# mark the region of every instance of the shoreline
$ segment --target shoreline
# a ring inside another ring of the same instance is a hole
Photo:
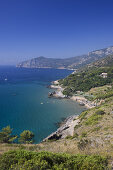
[[[53,97],[61,99],[65,98],[71,100],[75,101],[81,105],[81,106],[85,106],[88,110],[89,109],[93,108],[97,106],[97,103],[93,102],[90,101],[83,96],[79,96],[78,94],[78,96],[74,96],[74,94],[72,97],[68,97],[64,95],[63,94],[64,87],[63,89],[59,84],[58,80],[54,81],[53,81],[49,88],[56,90],[52,93],[51,92],[49,97]]]
[[[50,134],[50,135],[45,138],[44,138],[42,142],[45,142],[49,140],[57,140],[66,138],[68,136],[73,136],[74,134],[74,127],[80,123],[79,115],[73,115],[68,117],[63,121],[61,122],[61,126],[54,132]],[[58,80],[57,80],[53,82],[52,83],[49,87],[50,89],[54,89],[55,91],[51,93],[52,95],[47,97],[52,97],[60,99],[66,99],[64,98],[78,102],[81,106],[85,106],[88,109],[95,107],[96,106],[92,105],[93,104],[89,102],[91,101],[88,101],[85,97],[79,96],[75,96],[69,97],[69,98],[64,95],[63,95],[62,91],[63,93],[64,88],[62,88],[59,84]]]
[[[63,121],[65,122],[62,122],[62,124],[56,131],[52,133],[44,139],[43,140],[42,142],[45,142],[49,140],[55,140],[64,139],[68,136],[73,136],[74,134],[74,127],[80,123],[79,116],[77,115],[73,115],[68,117]]]

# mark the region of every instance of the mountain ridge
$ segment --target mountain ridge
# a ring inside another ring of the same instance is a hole
[[[109,46],[111,47],[100,49],[101,50],[97,50],[90,52],[87,54],[73,57],[61,59],[57,58],[47,58],[42,56],[38,57],[25,61],[21,62],[22,63],[17,64],[17,67],[32,68],[48,68],[65,69],[77,69],[81,67],[91,63],[98,60],[99,59],[106,57],[108,55],[109,55],[113,54],[113,46]]]

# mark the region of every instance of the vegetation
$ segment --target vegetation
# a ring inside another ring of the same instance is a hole
[[[80,139],[78,143],[78,145],[77,145],[79,150],[85,150],[88,145],[89,145],[90,141],[91,140],[85,139]]]
[[[81,137],[81,138],[86,137],[87,137],[87,132],[82,132]]]
[[[65,88],[63,94],[69,96],[69,95],[71,96],[72,94],[76,94],[77,91],[81,91],[86,92],[90,90],[92,88],[107,85],[105,84],[109,84],[113,82],[113,67],[106,67],[104,68],[95,68],[86,70],[73,74],[70,75],[64,79],[60,80],[59,79],[59,83],[63,85]],[[104,78],[100,75],[104,72],[107,73],[107,77],[105,78]],[[109,95],[113,96],[113,92],[111,95],[111,92]]]
[[[70,96],[77,93],[77,91],[81,91],[86,92],[90,90],[91,88],[103,86],[109,84],[113,82],[113,55],[109,56],[108,56],[105,58],[95,62],[89,65],[75,73],[70,75],[64,79],[60,80],[59,79],[59,83],[63,85],[65,88],[63,94],[64,92],[64,95]],[[108,97],[113,96],[113,91],[108,89],[107,93],[101,94],[98,95],[98,99],[104,98]],[[107,73],[107,76],[105,77],[104,78],[101,74],[103,73]],[[109,94],[108,92],[109,90]]]
[[[98,121],[102,119],[102,116],[100,115],[98,115],[95,113],[89,117],[85,122],[85,125],[94,125],[98,123]]]
[[[16,142],[17,144],[17,140],[18,136],[16,135],[12,135],[12,128],[11,130],[10,126],[7,126],[3,128],[2,129],[0,133],[0,143],[15,143]],[[33,143],[33,139],[34,135],[31,131],[27,130],[25,130],[20,134],[19,141],[21,143]]]
[[[22,150],[18,150],[16,151],[10,151],[8,152],[3,154],[0,158],[0,169],[2,170],[6,170],[10,169],[14,170],[18,169],[27,170],[25,169],[33,170],[38,169],[43,170],[47,169],[62,170],[66,169],[69,170],[73,169],[74,170],[84,169],[95,170],[102,170],[107,168],[108,163],[107,158],[102,156],[96,155],[89,156],[91,155],[78,155],[60,154],[56,154],[48,152],[38,152],[40,153],[28,151]]]
[[[105,111],[104,111],[100,109],[101,110],[97,110],[96,113],[98,115],[104,115],[105,113]]]
[[[81,121],[82,120],[86,117],[86,116],[88,113],[89,112],[85,111],[81,113],[79,117]]]
[[[113,84],[112,86],[106,89],[104,90],[106,91],[101,92],[101,91],[97,93],[95,99],[100,99],[98,100],[103,99],[105,99],[113,96]]]
[[[12,135],[12,128],[11,130],[10,126],[9,126],[2,128],[2,129],[0,133],[0,143],[13,143],[17,138],[17,136],[16,135]]]
[[[21,143],[30,144],[28,143],[33,143],[33,140],[34,134],[28,130],[24,130],[20,135],[19,142]]]
[[[6,151],[12,149],[17,151],[11,151],[4,154],[0,156],[0,169],[4,170],[9,169],[27,169],[31,170],[38,169],[63,169],[69,170],[72,169],[95,169],[99,170],[103,169],[107,169],[107,159],[98,154],[111,156],[109,163],[113,161],[112,142],[113,144],[113,130],[112,126],[113,116],[113,61],[110,62],[110,59],[113,59],[113,55],[107,62],[107,57],[102,64],[99,60],[98,64],[90,65],[91,68],[88,67],[76,73],[71,75],[64,79],[59,81],[65,88],[63,93],[68,96],[80,94],[95,102],[100,103],[100,105],[96,107],[83,112],[79,115],[80,123],[74,127],[74,136],[69,136],[65,139],[57,140],[59,141],[44,142],[40,144],[32,145],[34,134],[27,130],[23,131],[20,136],[18,140],[20,144],[11,144],[17,142],[17,136],[12,135],[12,129],[8,126],[2,129],[0,133],[0,152],[1,154]],[[106,78],[101,77],[102,72],[108,73]],[[66,153],[76,154],[80,153],[83,155],[75,155],[65,154]],[[64,154],[60,154],[55,152],[63,152]],[[39,152],[45,150],[50,152]],[[38,152],[28,152],[32,150]],[[23,149],[30,150],[25,152]],[[53,151],[55,153],[49,153]]]

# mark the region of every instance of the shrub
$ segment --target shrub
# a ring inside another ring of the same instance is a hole
[[[21,143],[30,144],[28,143],[33,143],[33,140],[32,140],[34,136],[34,134],[32,132],[28,130],[24,130],[20,135],[19,142]]]
[[[80,139],[78,143],[77,144],[79,150],[84,150],[89,143],[90,145],[90,141],[87,139]]]
[[[81,113],[79,117],[82,121],[86,116],[88,113],[89,112],[85,111]]]
[[[104,115],[106,113],[102,110],[97,110],[96,113],[98,115]]]
[[[101,126],[97,126],[99,127],[95,127],[92,131],[92,132],[99,131],[101,128]]]
[[[85,125],[94,125],[98,123],[98,121],[102,119],[102,115],[97,115],[95,112],[93,115],[88,118],[85,122]]]
[[[10,126],[7,126],[3,128],[2,129],[0,133],[0,143],[13,143],[17,138],[17,136],[13,135],[12,134],[12,128],[11,130]]]
[[[79,170],[83,169],[96,170],[100,170],[107,169],[107,167],[108,163],[107,158],[97,155],[91,155],[93,156],[87,155],[78,155],[62,154],[58,154],[46,152],[38,152],[40,153],[34,152],[21,150],[17,150],[15,151],[10,151],[4,154],[0,157],[0,169],[2,170],[6,170],[10,169],[15,170],[19,169],[26,170],[26,169],[31,170],[47,170],[51,169],[58,170],[65,170],[63,169],[70,170]]]
[[[78,136],[79,136],[76,132],[73,136],[69,135],[65,138],[67,139],[71,139],[78,138]]]
[[[87,137],[87,132],[82,132],[82,133],[81,137],[84,138],[82,137]]]

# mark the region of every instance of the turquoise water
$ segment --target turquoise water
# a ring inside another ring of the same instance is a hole
[[[61,121],[62,119],[74,114],[80,114],[84,109],[85,108],[78,105],[78,104],[72,101],[70,101],[66,99],[60,100],[58,99],[48,98],[48,92],[51,90],[47,88],[47,85],[51,83],[50,82],[59,78],[63,78],[71,73],[71,71],[65,70],[43,69],[20,69],[13,67],[0,67],[0,128],[4,127],[5,126],[10,125],[13,130],[14,134],[18,134],[19,135],[23,130],[28,129],[34,132],[35,136],[35,143],[39,142],[44,138],[57,129],[56,123]],[[7,81],[4,79],[7,78]]]

